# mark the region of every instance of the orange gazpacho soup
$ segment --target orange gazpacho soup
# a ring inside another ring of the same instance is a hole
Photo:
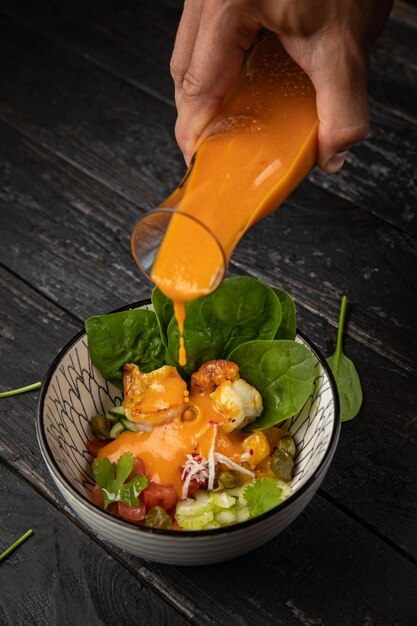
[[[172,300],[181,334],[185,318],[185,302],[210,293],[224,269],[224,260],[228,261],[239,240],[251,225],[278,207],[316,163],[318,121],[314,88],[309,78],[287,54],[275,36],[271,34],[255,47],[247,60],[237,84],[226,98],[219,113],[209,124],[205,131],[183,183],[161,206],[174,208],[199,220],[215,237],[210,238],[205,229],[196,222],[173,215],[152,270],[152,279],[165,295]],[[185,364],[185,354],[182,342],[179,363]]]

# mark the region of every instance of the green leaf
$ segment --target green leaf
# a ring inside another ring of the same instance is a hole
[[[139,501],[138,497],[143,490],[148,486],[148,482],[145,476],[136,475],[130,482],[121,486],[119,490],[119,497],[120,501],[131,506],[137,506]]]
[[[340,313],[337,341],[335,353],[326,359],[334,375],[338,391],[340,406],[341,421],[347,421],[354,418],[358,413],[361,407],[363,400],[363,394],[359,375],[354,364],[343,352],[343,336],[346,312],[348,302],[346,296],[343,295]]]
[[[211,359],[228,358],[230,353],[239,345],[254,339],[268,340],[274,338],[281,320],[281,305],[276,295],[267,285],[253,278],[247,277],[237,277],[224,280],[220,287],[211,294],[187,303],[184,336],[188,364],[181,370],[184,375],[188,375],[197,370],[201,364]],[[179,330],[173,317],[168,325],[168,347],[166,353],[166,364],[178,366]]]
[[[282,502],[282,490],[279,485],[279,481],[270,477],[263,477],[252,482],[243,490],[243,496],[247,503],[252,517],[259,515],[273,508]]]
[[[92,363],[100,372],[104,378],[122,389],[122,370],[125,363],[134,363],[139,365],[144,372],[149,372],[164,365],[164,346],[161,339],[158,321],[154,312],[144,309],[135,309],[116,313],[91,317],[85,322],[90,356]]]
[[[275,425],[297,414],[303,407],[311,393],[315,374],[316,359],[307,347],[295,341],[287,340],[273,340],[271,341],[251,341],[236,348],[231,354],[230,359],[239,365],[241,377],[256,388],[261,393],[264,407],[260,417],[245,429],[250,431],[262,429]]]
[[[137,506],[140,493],[147,487],[148,481],[146,477],[138,474],[134,476],[132,480],[127,483],[125,482],[134,468],[134,456],[129,452],[125,452],[119,459],[117,463],[112,463],[106,458],[101,459],[93,470],[95,479],[102,492],[104,501],[104,508],[106,509],[110,503],[119,501],[131,506]]]
[[[288,339],[293,340],[296,336],[296,307],[294,302],[290,295],[286,292],[272,286],[272,289],[280,301],[282,312],[282,316],[281,321],[274,339]]]
[[[171,300],[162,293],[158,287],[155,287],[152,292],[152,303],[158,322],[162,339],[166,347],[168,344],[168,338],[167,336],[168,326],[174,314],[174,309]]]

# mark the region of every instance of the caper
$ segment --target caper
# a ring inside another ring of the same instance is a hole
[[[221,471],[216,477],[218,482],[222,484],[224,488],[229,489],[234,488],[240,485],[240,477],[236,473],[229,471]]]
[[[91,429],[93,434],[96,439],[104,440],[109,438],[110,428],[110,424],[106,418],[102,414],[97,414],[91,421]]]
[[[285,435],[285,436],[281,438],[278,442],[277,447],[278,450],[282,450],[286,452],[292,457],[294,457],[296,452],[296,447],[293,438],[289,435]]]
[[[192,405],[189,405],[184,411],[181,417],[181,421],[184,422],[190,422],[194,421],[197,418],[198,414],[198,408]]]
[[[165,529],[172,529],[172,520],[164,508],[160,506],[155,506],[149,510],[144,521],[144,525],[149,527]]]
[[[290,481],[292,477],[292,472],[294,463],[292,458],[288,452],[281,450],[277,450],[274,454],[271,460],[270,467],[277,477],[284,481]]]

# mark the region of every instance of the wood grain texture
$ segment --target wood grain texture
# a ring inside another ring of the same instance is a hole
[[[190,623],[167,604],[121,565],[113,559],[70,521],[33,490],[27,483],[8,470],[0,462],[0,494],[2,505],[0,512],[1,543],[0,548],[4,549],[10,545],[30,527],[35,533],[3,561],[0,568],[0,624],[11,626],[20,624],[40,626],[58,624],[90,625],[119,624],[182,625]]]
[[[310,177],[314,183],[345,199],[356,203],[373,213],[415,235],[417,231],[415,205],[417,194],[416,185],[416,153],[417,119],[415,111],[415,102],[417,94],[417,72],[415,64],[410,57],[416,31],[406,23],[391,19],[373,51],[369,81],[369,91],[371,98],[371,133],[367,140],[353,149],[343,170],[335,176],[329,176],[316,169]],[[172,82],[168,72],[169,60],[180,14],[181,3],[136,3],[132,0],[125,0],[121,8],[105,0],[91,0],[87,3],[57,3],[55,12],[42,0],[37,0],[30,10],[28,2],[13,2],[7,0],[4,10],[43,34],[52,41],[62,44],[76,55],[80,55],[114,75],[123,77],[130,84],[172,105]],[[156,39],[159,43],[157,49],[154,44]]]

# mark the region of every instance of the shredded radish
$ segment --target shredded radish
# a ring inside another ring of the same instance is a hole
[[[215,451],[218,425],[214,422],[213,427],[213,437],[212,442],[208,456],[208,460],[197,454],[186,454],[186,462],[182,465],[183,470],[180,478],[183,480],[182,497],[184,501],[187,497],[190,484],[193,479],[203,485],[208,480],[207,491],[213,490],[216,468],[216,464],[221,463],[236,471],[249,476],[255,478],[255,473],[234,462],[228,457],[220,453]],[[242,458],[246,455],[242,455],[241,460],[245,460]],[[248,454],[250,458],[250,450]]]
[[[188,495],[188,490],[192,479],[196,480],[202,484],[204,484],[209,477],[208,461],[199,455],[186,454],[187,461],[183,465],[183,471],[181,477],[184,481],[182,491],[182,500],[186,499]]]
[[[216,442],[217,434],[217,425],[215,422],[213,425],[213,438],[208,457],[208,468],[209,472],[208,479],[208,490],[212,490],[214,486],[215,472],[215,460],[214,451]]]
[[[220,453],[214,452],[215,461],[221,463],[234,470],[239,472],[250,476],[254,479],[256,477],[255,473],[247,469],[236,463],[226,456]]]

